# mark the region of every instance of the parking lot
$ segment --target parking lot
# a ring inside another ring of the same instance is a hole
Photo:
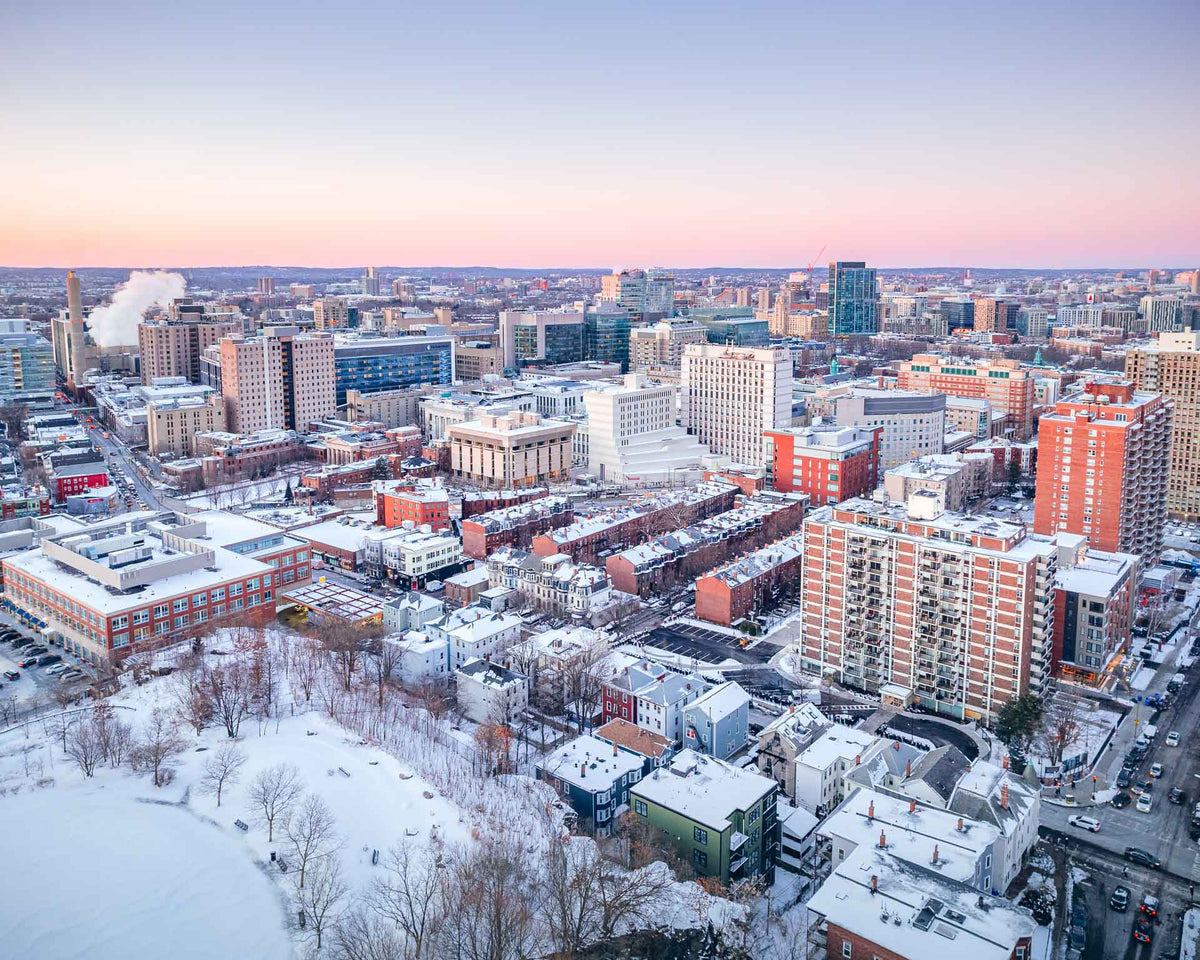
[[[661,649],[677,656],[689,658],[702,663],[717,664],[729,659],[748,664],[766,664],[779,649],[773,645],[763,643],[753,638],[741,638],[687,624],[660,625],[652,630],[644,641],[646,645]],[[742,647],[743,639],[754,645]]]
[[[39,701],[48,701],[65,686],[69,688],[78,688],[90,682],[91,678],[87,671],[80,668],[83,675],[72,682],[64,684],[58,676],[46,672],[54,665],[23,667],[18,665],[27,655],[24,648],[14,648],[9,640],[0,641],[0,699],[6,701],[4,715],[10,718],[15,714],[24,713],[25,708]],[[47,653],[57,655],[74,666],[79,666],[77,659],[55,647],[47,647]],[[20,673],[19,680],[10,680],[5,674],[11,672]],[[8,623],[0,623],[0,630],[12,629]]]

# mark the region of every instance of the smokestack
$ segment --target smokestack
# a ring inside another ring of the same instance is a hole
[[[873,874],[871,877],[871,894],[874,895],[878,892],[878,876]]]
[[[80,281],[73,271],[69,271],[66,282],[68,307],[69,338],[68,353],[65,366],[68,379],[76,384],[81,380],[86,364],[84,337],[84,323]]]
[[[936,865],[939,860],[939,849],[936,842],[933,849],[932,864]]]
[[[1001,794],[1001,805],[1003,809],[1007,810],[1009,806],[1009,788],[1007,783],[1002,785]]]
[[[881,830],[879,841],[879,847],[882,849],[886,849],[886,840],[885,831]]]

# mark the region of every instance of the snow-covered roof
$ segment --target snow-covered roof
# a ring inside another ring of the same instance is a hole
[[[817,730],[830,725],[828,718],[812,703],[806,701],[792,707],[765,727],[759,737],[760,742],[774,733],[786,738],[797,748]]]
[[[731,715],[750,703],[751,698],[736,681],[727,681],[714,687],[700,696],[684,709],[689,713],[702,713],[713,726],[722,719]]]
[[[571,740],[548,755],[539,765],[541,770],[580,788],[594,792],[610,789],[615,781],[621,777],[641,770],[644,762],[642,758],[591,735],[584,735]]]
[[[878,846],[882,836],[888,852],[911,863],[932,865],[933,848],[938,847],[938,863],[935,869],[941,875],[960,882],[973,883],[979,862],[998,840],[999,832],[994,826],[969,819],[959,814],[915,801],[868,789],[857,789],[826,818],[819,829],[821,836],[837,836],[860,846]]]
[[[835,869],[806,906],[835,925],[896,956],[911,958],[940,957],[968,957],[972,960],[1010,960],[1019,942],[1033,936],[1035,925],[1029,910],[1004,899],[981,894],[976,888],[948,877],[932,865],[919,865],[905,861],[880,848],[862,844]]]
[[[631,793],[720,832],[730,827],[729,817],[736,812],[746,811],[778,788],[773,779],[691,750],[683,750],[672,762],[669,767],[656,771],[632,788]]]
[[[468,589],[474,586],[488,583],[488,572],[486,567],[478,566],[454,575],[445,579],[445,583]]]
[[[838,760],[853,761],[855,757],[860,756],[878,739],[875,735],[859,729],[840,725],[833,725],[815,740],[797,757],[797,762],[818,769],[825,769]]]

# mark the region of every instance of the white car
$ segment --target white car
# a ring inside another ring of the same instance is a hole
[[[1173,747],[1177,747],[1180,745],[1181,737],[1179,731],[1170,731],[1167,736],[1165,742],[1167,746]]]
[[[1073,815],[1068,818],[1068,823],[1073,826],[1092,832],[1099,832],[1101,828],[1100,822],[1092,818],[1082,815]]]
[[[1144,813],[1150,813],[1152,809],[1152,796],[1147,793],[1143,793],[1138,798],[1136,804],[1136,811]]]
[[[1151,777],[1160,778],[1164,771],[1163,765],[1157,761],[1150,767],[1149,774]]]
[[[54,676],[65,672],[74,668],[71,664],[65,662],[61,662],[48,667],[44,672],[46,676]]]

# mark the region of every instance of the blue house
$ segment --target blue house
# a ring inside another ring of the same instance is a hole
[[[612,828],[613,821],[629,804],[629,788],[642,779],[643,757],[587,734],[565,744],[546,757],[537,767],[538,777],[548,783],[573,807],[582,825],[598,835],[607,835]]]
[[[683,708],[684,747],[724,760],[729,758],[746,744],[749,738],[748,717],[750,697],[734,680],[716,686]]]

